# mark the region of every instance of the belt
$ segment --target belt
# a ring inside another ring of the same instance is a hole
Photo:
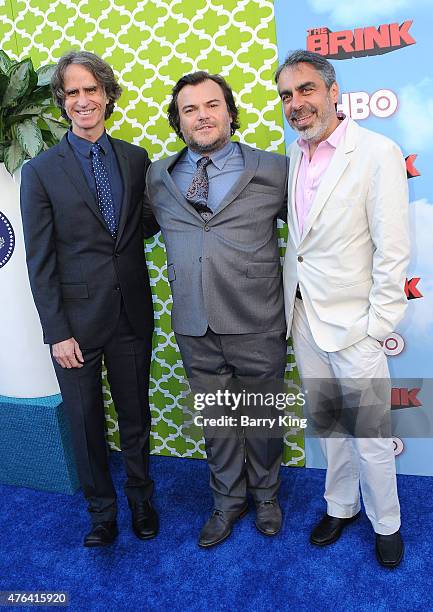
[[[296,298],[300,299],[301,301],[302,299],[302,295],[300,291],[299,284],[298,284],[296,288]]]

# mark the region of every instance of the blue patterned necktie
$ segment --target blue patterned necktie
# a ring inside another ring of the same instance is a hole
[[[95,178],[98,200],[98,204],[102,215],[113,238],[115,238],[117,233],[117,223],[110,181],[107,170],[102,158],[102,151],[101,147],[98,143],[94,143],[90,150],[93,170]]]
[[[202,217],[206,222],[211,217],[213,212],[207,205],[209,190],[209,181],[207,171],[207,166],[213,162],[209,157],[202,157],[197,162],[197,167],[187,191],[186,198]]]

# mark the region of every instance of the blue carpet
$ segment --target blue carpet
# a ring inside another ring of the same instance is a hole
[[[318,469],[282,468],[281,502],[284,513],[284,528],[276,538],[267,538],[255,531],[253,512],[236,524],[231,538],[213,549],[201,550],[196,545],[197,535],[212,506],[207,480],[208,473],[205,461],[152,456],[152,473],[156,483],[155,503],[161,517],[161,533],[155,540],[141,542],[134,537],[129,527],[129,511],[121,489],[123,476],[120,456],[116,452],[112,457],[112,470],[119,495],[119,538],[113,546],[103,549],[84,549],[82,539],[89,527],[81,492],[71,496],[0,485],[2,503],[0,513],[0,590],[64,590],[70,592],[71,610],[144,610],[178,612],[212,610],[243,611],[344,611],[433,610],[433,539],[432,535],[433,477],[398,476],[406,554],[399,569],[388,570],[377,565],[374,553],[374,535],[365,514],[345,531],[339,542],[323,549],[308,544],[309,529],[324,511],[324,504],[321,498],[325,473]]]

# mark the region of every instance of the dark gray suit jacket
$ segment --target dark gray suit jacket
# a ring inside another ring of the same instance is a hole
[[[284,156],[255,149],[241,144],[246,169],[207,223],[202,218],[183,196],[171,178],[170,171],[184,151],[154,163],[150,166],[147,177],[148,196],[164,238],[167,254],[168,278],[173,296],[172,325],[176,333],[194,336],[204,335],[209,325],[215,333],[224,334],[256,333],[285,329],[281,273],[276,228],[277,217],[286,218],[288,159]]]
[[[143,239],[159,231],[156,222],[144,199],[145,173],[150,162],[144,149],[117,139],[109,138],[118,159],[124,187],[124,193],[117,239],[112,238],[77,160],[65,136],[60,143],[26,163],[22,170],[21,193],[21,208],[30,284],[43,329],[45,343],[54,344],[74,336],[82,348],[103,346],[117,324],[122,298],[130,322],[137,336],[146,337],[153,331],[153,305],[143,246]]]

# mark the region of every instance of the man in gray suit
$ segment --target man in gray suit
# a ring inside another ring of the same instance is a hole
[[[193,393],[212,390],[209,386],[228,389],[236,381],[248,379],[264,384],[270,381],[281,384],[286,364],[286,332],[276,223],[277,217],[286,218],[288,160],[283,156],[258,150],[229,140],[239,126],[238,113],[231,89],[221,76],[200,71],[181,78],[173,89],[168,115],[169,123],[188,147],[176,154],[153,164],[148,173],[148,194],[166,244],[168,276],[173,297],[172,324]],[[230,536],[234,521],[248,512],[247,492],[251,493],[256,506],[256,527],[266,535],[274,535],[280,530],[282,518],[277,498],[282,450],[282,435],[251,437],[238,427],[224,435],[221,431],[205,429],[206,451],[211,474],[210,482],[214,498],[214,511],[200,533],[199,546],[210,547]]]

